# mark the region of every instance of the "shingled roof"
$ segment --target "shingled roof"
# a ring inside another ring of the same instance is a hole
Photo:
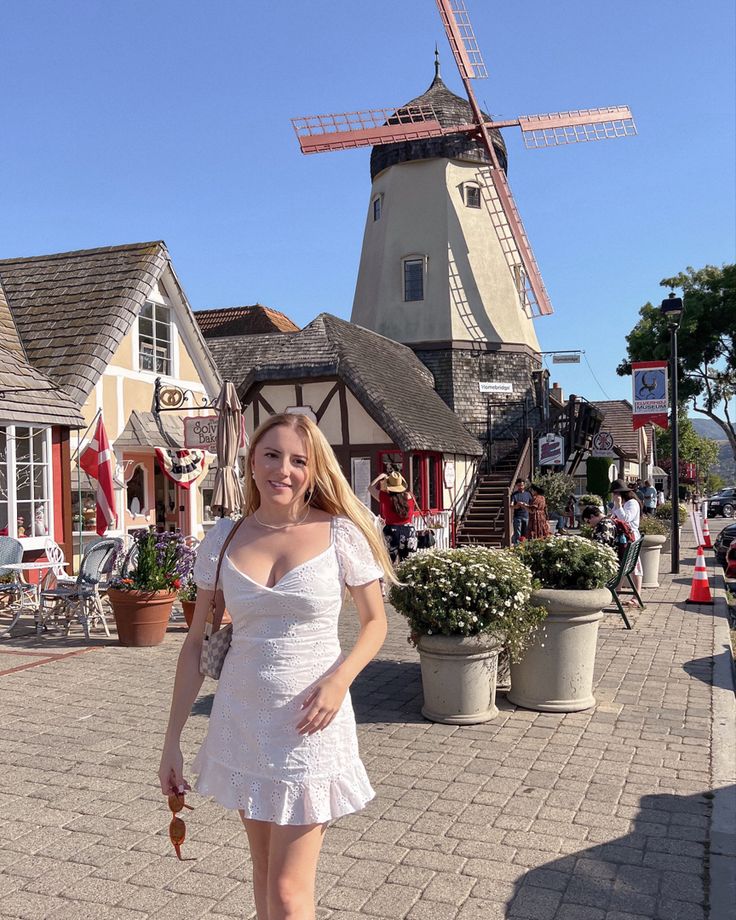
[[[16,423],[30,425],[57,425],[75,428],[83,427],[84,423],[78,406],[71,397],[31,365],[27,359],[2,287],[0,282],[0,421],[7,423]]]
[[[186,304],[186,298],[175,275],[166,246],[161,240],[31,257],[0,260],[0,275],[17,328],[29,362],[63,388],[81,406],[130,329],[143,304],[167,266],[171,270],[180,295]],[[208,351],[197,325],[192,321],[191,332],[201,340],[204,355]]]
[[[466,133],[458,133],[411,141],[406,141],[375,146],[372,151],[370,163],[371,176],[372,180],[383,170],[398,163],[438,157],[489,163],[490,159],[483,144]],[[451,92],[437,73],[427,90],[419,96],[407,102],[405,106],[432,106],[441,125],[445,127],[474,123],[474,118],[469,101]],[[492,142],[501,166],[505,171],[507,167],[507,151],[501,132],[497,129],[490,129]],[[490,116],[483,113],[484,117],[490,121]]]
[[[638,432],[633,430],[633,406],[628,400],[610,400],[608,401],[597,401],[592,404],[604,414],[602,429],[612,432],[615,444],[627,457],[638,458],[639,446]]]
[[[281,312],[257,303],[253,305],[196,311],[194,315],[205,339],[222,336],[262,334],[278,332],[297,332],[300,328],[287,316]]]
[[[368,412],[402,450],[436,450],[476,456],[483,452],[479,442],[473,438],[435,391],[432,374],[409,348],[371,331],[323,312],[298,333],[238,336],[209,339],[208,344],[223,377],[235,383],[241,398],[245,398],[252,384],[263,381],[304,380],[320,376],[339,376]]]
[[[113,444],[115,449],[133,449],[143,447],[156,447],[164,449],[182,449],[184,445],[184,424],[182,418],[173,413],[156,416],[153,412],[132,410],[125,427]]]

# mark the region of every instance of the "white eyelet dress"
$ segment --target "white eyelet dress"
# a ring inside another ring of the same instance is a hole
[[[247,818],[287,825],[324,823],[361,809],[375,796],[359,754],[355,719],[349,692],[333,721],[325,729],[310,735],[298,734],[297,725],[305,713],[301,707],[312,686],[343,660],[337,629],[345,585],[363,585],[384,575],[360,529],[345,517],[332,519],[332,540],[327,550],[287,572],[273,588],[262,586],[234,567],[226,552],[220,571],[220,584],[233,625],[233,637],[216,690],[207,735],[195,759],[196,791],[213,797],[226,808],[242,810]],[[193,576],[200,589],[213,590],[219,552],[234,522],[224,517],[212,529],[199,547]]]

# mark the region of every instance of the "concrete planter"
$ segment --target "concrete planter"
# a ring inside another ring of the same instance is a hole
[[[662,535],[645,535],[642,538],[642,542],[640,554],[640,558],[643,570],[643,575],[642,588],[655,588],[659,587],[658,575],[659,575],[660,554],[667,538]]]
[[[586,590],[543,589],[533,592],[530,602],[546,607],[548,615],[538,628],[522,659],[511,664],[511,688],[506,698],[515,705],[536,711],[573,712],[587,709],[596,705],[592,690],[598,630],[603,608],[611,602],[611,595],[607,588]]]
[[[661,548],[661,552],[667,554],[671,554],[671,535],[669,531],[665,538],[665,542]],[[679,539],[680,545],[682,548],[682,527],[678,527],[679,535]],[[671,523],[667,522],[669,528]]]
[[[504,641],[500,636],[483,635],[470,637],[422,635],[418,643],[424,700],[422,715],[431,721],[449,724],[475,724],[488,721],[498,714],[495,701],[498,656]]]

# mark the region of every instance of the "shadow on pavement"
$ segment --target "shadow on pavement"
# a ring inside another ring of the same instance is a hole
[[[693,659],[684,663],[683,668],[689,675],[698,679],[704,683],[728,690],[733,690],[732,682],[719,678],[715,682],[713,676],[730,673],[730,651],[724,650],[720,655],[710,656],[703,658]],[[720,658],[726,665],[725,669],[717,665]]]
[[[553,920],[565,917],[598,920],[610,912],[617,916],[695,920],[705,920],[708,915],[707,856],[712,793],[705,792],[689,796],[666,794],[642,796],[633,831],[626,836],[561,857],[526,873],[516,884],[514,893],[505,910],[507,920]]]

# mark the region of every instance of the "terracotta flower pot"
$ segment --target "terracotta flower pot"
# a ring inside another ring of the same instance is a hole
[[[181,600],[181,604],[184,617],[188,628],[191,627],[196,601]]]
[[[108,595],[115,617],[119,643],[125,646],[142,647],[159,645],[164,639],[171,612],[176,596],[175,592],[162,591],[148,592],[134,590],[125,591],[109,588]]]

